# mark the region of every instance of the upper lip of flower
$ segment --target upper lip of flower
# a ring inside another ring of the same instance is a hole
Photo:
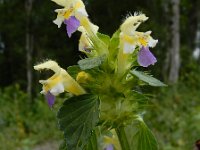
[[[122,24],[120,28],[122,32],[127,33],[125,34],[132,35],[134,33],[141,23],[147,20],[148,20],[148,16],[147,18],[144,14],[135,14],[134,16],[130,16],[127,18],[126,19],[123,24]]]
[[[46,94],[49,90],[50,91],[50,93],[53,88],[56,88],[52,94],[56,95],[60,93],[64,92],[64,89],[69,92],[76,95],[84,94],[85,92],[85,91],[70,75],[63,69],[54,61],[49,60],[41,64],[34,66],[34,69],[37,70],[46,70],[46,69],[54,71],[54,75],[49,78],[50,79],[44,80],[40,80],[40,83],[43,84],[43,88],[42,93]],[[62,83],[62,87],[60,86]]]
[[[54,71],[54,73],[59,73],[61,70],[60,66],[54,61],[50,60],[49,60],[45,62],[34,66],[34,69],[40,71],[41,70],[48,69]]]

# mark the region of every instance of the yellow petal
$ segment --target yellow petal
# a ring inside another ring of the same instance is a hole
[[[135,35],[138,39],[138,43],[139,41],[138,45],[141,45],[146,47],[147,46],[151,47],[155,47],[158,41],[159,40],[155,40],[150,36],[151,32],[152,31],[142,32],[137,32],[136,30]]]
[[[74,8],[72,7],[67,10],[66,11],[64,15],[64,18],[67,19],[71,16],[74,10]]]
[[[121,26],[120,28],[122,32],[128,35],[133,35],[135,31],[139,26],[140,24],[148,19],[148,17],[147,17],[143,14],[138,14],[140,15],[130,16],[128,17]]]
[[[61,69],[59,65],[54,61],[50,60],[47,61],[38,65],[34,66],[34,69],[39,71],[40,70],[48,69],[54,71],[55,73],[59,73]]]
[[[83,71],[82,71],[80,72],[79,72],[76,78],[76,81],[79,83],[85,83],[91,78],[89,74]]]
[[[147,41],[144,37],[140,37],[139,40],[140,44],[145,47],[147,46]]]
[[[130,44],[134,44],[135,42],[135,40],[133,36],[130,36],[122,33],[120,36],[121,40],[124,42],[126,42]]]
[[[77,9],[85,7],[84,3],[80,0],[78,0],[75,4],[74,8]]]

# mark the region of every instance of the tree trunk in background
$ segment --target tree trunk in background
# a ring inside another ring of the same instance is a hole
[[[169,77],[168,79],[171,84],[176,83],[178,80],[179,75],[180,61],[180,30],[179,32],[180,24],[180,20],[179,22],[180,16],[180,11],[179,7],[180,3],[180,0],[171,0],[172,6],[172,13],[171,20],[172,18],[171,33],[172,33],[171,36],[172,44],[169,52],[170,58]]]
[[[196,21],[197,23],[196,32],[195,36],[196,34],[195,41],[195,47],[193,51],[193,58],[197,60],[198,61],[200,61],[200,11],[199,7],[200,5],[200,1],[197,1],[197,5],[195,6],[198,8],[195,9],[196,11],[195,10],[196,14]]]
[[[30,26],[31,28],[30,22],[31,14],[32,10],[33,0],[26,0],[25,4],[26,14],[26,47],[25,45],[26,53],[26,59],[27,75],[27,93],[30,100],[32,99],[32,59],[33,43],[33,36],[30,31]]]

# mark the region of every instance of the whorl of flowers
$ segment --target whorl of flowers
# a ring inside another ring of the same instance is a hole
[[[146,83],[153,86],[164,86],[161,82],[149,75],[136,70],[136,68],[145,67],[156,64],[157,60],[149,49],[155,47],[158,41],[152,38],[151,31],[142,32],[138,31],[138,27],[144,22],[148,20],[145,14],[137,13],[130,15],[124,20],[119,29],[114,33],[112,37],[98,32],[99,27],[90,21],[84,4],[81,0],[51,0],[64,8],[54,10],[56,11],[57,17],[53,22],[60,28],[63,22],[66,27],[67,36],[71,37],[73,33],[77,31],[81,32],[78,49],[85,54],[87,58],[83,59],[78,62],[78,65],[69,67],[66,71],[62,68],[54,61],[48,60],[38,65],[34,66],[34,70],[52,70],[55,74],[48,79],[39,81],[43,86],[41,93],[45,95],[50,107],[53,107],[56,95],[65,92],[71,93],[71,99],[75,98],[73,106],[73,108],[66,108],[72,111],[78,106],[74,105],[78,101],[76,98],[84,100],[90,96],[91,100],[98,98],[95,103],[91,103],[88,107],[92,104],[97,105],[93,111],[96,116],[90,119],[96,118],[95,123],[91,124],[93,128],[98,124],[100,124],[110,128],[114,128],[118,126],[124,126],[133,120],[142,121],[142,115],[145,110],[137,96],[140,95],[136,87],[140,86],[142,81],[142,85]],[[64,110],[67,104],[71,106],[70,100],[66,100],[60,110],[61,127],[67,136],[71,132],[76,133],[70,130],[68,132],[68,125],[65,130],[62,126],[63,121],[62,119],[63,115],[62,112],[67,112],[68,110]],[[68,146],[73,145],[71,140],[70,144],[69,135],[67,144]],[[110,147],[116,146],[115,142],[111,143]],[[84,109],[81,105],[79,109]],[[63,118],[66,122],[67,118]],[[98,104],[97,101],[101,101]],[[81,104],[85,104],[82,101]]]

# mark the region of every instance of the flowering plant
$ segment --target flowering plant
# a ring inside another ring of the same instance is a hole
[[[64,132],[64,142],[60,149],[76,150],[81,149],[91,150],[104,149],[109,150],[114,149],[121,150],[154,150],[158,149],[156,141],[152,133],[143,120],[145,109],[148,104],[148,99],[138,88],[146,84],[153,86],[164,86],[166,85],[144,72],[137,70],[138,66],[147,67],[154,64],[157,61],[154,55],[150,52],[149,48],[153,48],[157,44],[158,40],[154,40],[151,36],[151,31],[143,32],[137,31],[138,26],[149,18],[145,14],[139,13],[129,16],[125,19],[119,29],[114,33],[112,37],[98,32],[99,27],[93,24],[89,19],[82,0],[52,0],[57,4],[65,8],[55,10],[57,17],[53,22],[59,27],[64,23],[69,37],[77,30],[82,33],[79,42],[79,50],[85,54],[86,58],[80,60],[77,65],[68,67],[66,71],[62,68],[54,61],[50,60],[34,66],[34,70],[43,70],[48,69],[54,72],[53,76],[46,80],[39,80],[43,87],[41,93],[44,94],[50,107],[53,107],[55,96],[66,91],[72,94],[63,103],[57,114],[60,129]]]

